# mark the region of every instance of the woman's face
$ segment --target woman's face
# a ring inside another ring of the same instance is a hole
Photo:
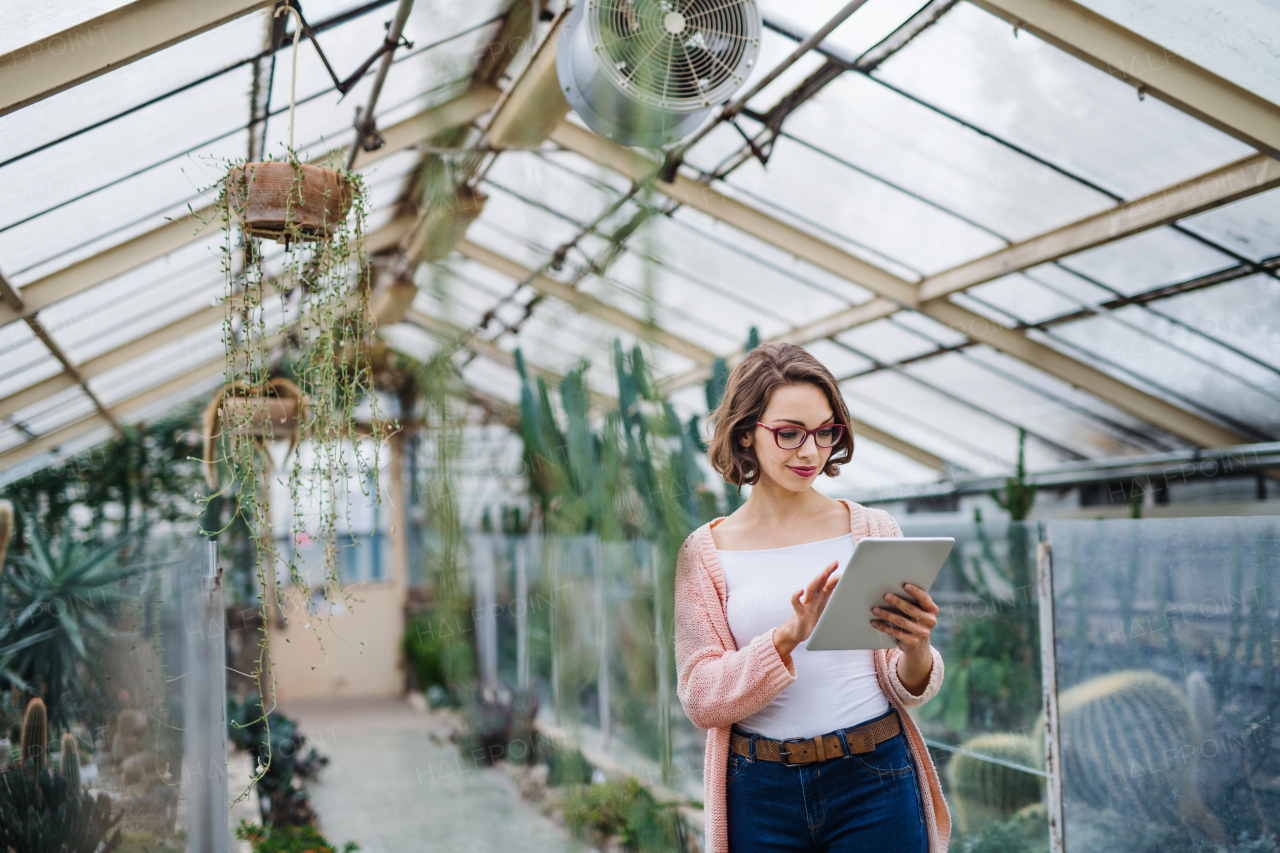
[[[742,437],[743,446],[754,447],[761,474],[783,487],[797,492],[809,489],[824,468],[834,448],[818,448],[813,435],[809,435],[800,447],[788,450],[780,448],[770,430],[757,425],[754,430]],[[833,422],[834,414],[826,395],[816,386],[808,384],[780,386],[773,391],[760,422],[774,428],[800,427],[810,429]]]

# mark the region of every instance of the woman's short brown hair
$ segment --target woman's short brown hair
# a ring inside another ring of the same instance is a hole
[[[753,348],[730,373],[722,400],[709,417],[715,426],[708,454],[712,466],[728,482],[739,487],[745,484],[753,485],[759,480],[760,472],[753,447],[742,447],[740,436],[753,431],[762,417],[774,390],[779,387],[806,384],[815,386],[826,395],[833,411],[833,422],[845,425],[844,435],[834,448],[824,469],[826,476],[836,477],[840,466],[851,459],[855,447],[851,419],[835,378],[825,366],[801,347],[787,343],[766,343]]]

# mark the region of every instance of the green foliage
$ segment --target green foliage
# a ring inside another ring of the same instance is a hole
[[[667,853],[681,849],[679,819],[673,805],[661,803],[632,776],[622,780],[613,780],[572,790],[565,797],[563,812],[566,824],[573,833],[584,840],[593,841],[602,836],[618,835],[624,848],[642,853]]]
[[[984,615],[959,619],[947,638],[945,650],[949,671],[937,698],[920,709],[924,718],[941,716],[947,727],[960,734],[975,726],[988,730],[1010,730],[1029,724],[1040,707],[1040,688],[1038,598],[1032,560],[1032,529],[1025,521],[1006,524],[1003,557],[983,525],[980,511],[975,510],[975,526],[981,550],[966,562],[958,548],[951,558],[962,588],[976,597]]]
[[[568,746],[555,746],[544,743],[541,749],[541,761],[548,766],[548,786],[585,785],[590,783],[594,769],[578,747]]]
[[[948,766],[948,779],[960,826],[967,833],[975,832],[990,822],[1009,819],[1017,811],[1040,800],[1040,785],[1038,776],[1011,767],[960,753],[952,757]],[[1036,751],[1028,736],[1010,733],[996,733],[977,736],[963,743],[960,747],[969,752],[991,757],[1028,767],[1034,766]]]
[[[0,496],[29,511],[30,516],[16,518],[11,549],[20,552],[28,550],[27,528],[34,523],[40,527],[46,537],[53,538],[69,525],[72,506],[86,507],[91,513],[90,536],[101,539],[108,526],[107,506],[117,507],[120,514],[109,521],[111,528],[122,534],[137,530],[144,534],[155,521],[183,522],[194,518],[199,510],[195,495],[201,484],[198,459],[192,457],[199,445],[199,402],[184,403],[147,423],[124,425],[120,434],[55,465],[35,471],[3,487]]]
[[[441,651],[442,639],[437,636],[435,629],[436,617],[431,613],[417,615],[409,622],[402,640],[402,649],[406,660],[414,674],[419,689],[425,691],[434,686],[445,686],[444,668]]]
[[[44,531],[23,512],[20,516],[27,521],[29,553],[11,557],[11,569],[6,573],[7,603],[13,616],[0,627],[0,649],[12,641],[43,636],[42,640],[0,652],[0,674],[32,695],[45,690],[54,726],[62,726],[72,717],[72,706],[87,707],[101,694],[98,654],[113,632],[106,619],[129,597],[122,582],[139,573],[138,567],[121,567],[116,558],[127,539],[121,538],[100,546],[75,540],[67,526],[56,544],[45,537]]]
[[[305,778],[314,775],[327,761],[314,747],[305,752],[306,738],[299,730],[295,721],[276,711],[267,712],[258,693],[250,692],[242,702],[232,695],[227,703],[228,739],[235,748],[251,752],[259,769],[256,784],[259,791],[270,798],[271,810],[267,820],[281,824],[307,822],[313,817],[304,792],[294,785],[295,778]]]
[[[702,451],[695,418],[681,424],[672,406],[655,389],[639,345],[627,353],[614,341],[614,367],[618,382],[618,410],[605,413],[594,428],[590,419],[586,363],[570,371],[559,385],[561,419],[543,378],[531,381],[521,353],[517,351],[517,367],[522,378],[521,429],[530,483],[550,532],[565,534],[596,532],[604,539],[645,538],[675,548],[692,527],[716,511],[701,495],[707,491],[699,461]]]
[[[1026,482],[1025,455],[1026,429],[1019,427],[1018,459],[1015,476],[1007,479],[1003,494],[996,489],[990,493],[995,502],[1010,515],[1010,519],[1015,522],[1025,520],[1034,502],[1037,486]]]
[[[339,848],[334,847],[318,830],[311,826],[260,826],[241,821],[236,831],[236,839],[250,842],[252,853],[339,853]],[[355,841],[347,841],[341,849],[341,853],[351,853],[360,849]]]
[[[29,703],[23,718],[21,738],[21,756],[23,764],[32,763],[39,772],[46,765],[49,739],[48,734],[48,720],[46,706],[42,699],[35,697]]]
[[[959,849],[963,853],[1049,853],[1049,836],[1047,810],[1043,804],[1037,803],[1025,807],[1006,820],[991,824],[980,833],[966,837]],[[1096,850],[1090,847],[1081,849]]]
[[[111,853],[121,842],[120,830],[111,831],[121,818],[120,814],[112,815],[109,799],[104,793],[95,798],[81,792],[79,787],[56,770],[42,771],[33,760],[22,767],[13,767],[0,775],[0,850],[22,853]]]

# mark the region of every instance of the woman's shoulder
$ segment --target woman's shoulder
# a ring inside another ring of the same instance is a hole
[[[711,536],[710,527],[717,519],[705,523],[689,533],[682,545],[679,552],[679,557],[681,561],[694,557],[700,557],[706,541],[710,540],[714,548],[714,541]]]

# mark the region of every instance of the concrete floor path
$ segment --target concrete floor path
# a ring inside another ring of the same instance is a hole
[[[346,840],[357,840],[365,853],[416,853],[420,851],[463,853],[583,853],[586,849],[534,806],[521,799],[513,783],[501,769],[476,767],[461,756],[454,743],[434,741],[430,735],[443,727],[440,717],[416,712],[403,700],[388,698],[343,698],[282,702],[281,711],[297,720],[308,741],[331,759],[328,765],[308,788],[324,833],[339,849]]]

